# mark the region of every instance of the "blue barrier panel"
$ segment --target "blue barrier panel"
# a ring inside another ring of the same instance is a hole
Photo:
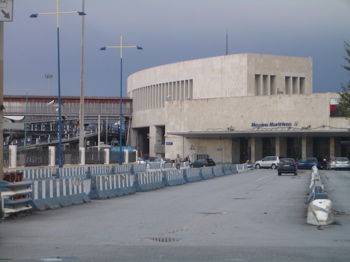
[[[184,184],[186,183],[183,173],[184,169],[173,169],[171,170],[163,171],[164,175],[164,179],[163,182],[165,186],[174,186]]]
[[[182,170],[184,173],[184,178],[187,183],[200,181],[203,180],[202,176],[200,174],[200,169],[198,168],[193,168],[189,169],[182,169]]]
[[[215,177],[213,173],[213,171],[212,167],[204,167],[200,168],[201,170],[201,175],[203,179],[210,179]]]
[[[136,192],[144,192],[158,189],[163,188],[165,187],[163,183],[163,172],[161,171],[151,171],[149,172],[137,173],[135,178],[135,182],[134,186],[136,190]]]
[[[147,164],[134,164],[133,163],[132,168],[134,174],[138,173],[142,173],[147,171]]]
[[[161,169],[162,166],[161,163],[154,162],[150,162],[148,165],[149,165],[149,169]]]
[[[134,187],[133,188],[134,183],[134,179],[135,175],[129,174],[112,174],[110,175],[97,175],[92,177],[91,182],[91,187],[89,195],[90,199],[107,199],[130,194],[134,194],[136,191]]]
[[[32,180],[39,179],[43,179],[52,178],[52,169],[50,168],[40,168],[36,169],[28,169],[16,170],[16,172],[24,173],[23,174],[23,178],[25,179]]]
[[[222,166],[220,165],[221,166],[216,166],[212,167],[214,176],[217,177],[223,176],[226,174],[224,174]]]
[[[87,175],[85,173],[85,169],[82,165],[81,167],[67,167],[57,168],[56,174],[56,178],[61,178],[78,177],[82,177],[86,179],[87,177]]]
[[[106,174],[111,174],[110,166],[106,165],[99,165],[97,166],[89,166],[87,172],[87,178],[91,178],[95,175],[99,175],[103,174],[108,175]]]
[[[133,166],[135,165],[129,164],[124,164],[122,165],[113,165],[111,170],[111,174],[131,174],[133,169]]]
[[[75,178],[71,177],[69,178],[55,179],[37,180],[33,181],[33,199],[31,205],[34,210],[41,210],[53,209],[61,207],[90,202],[90,200],[84,191],[83,179],[77,177]]]

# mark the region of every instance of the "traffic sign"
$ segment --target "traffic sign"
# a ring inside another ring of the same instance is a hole
[[[12,22],[13,18],[13,1],[15,0],[0,0],[0,22]]]

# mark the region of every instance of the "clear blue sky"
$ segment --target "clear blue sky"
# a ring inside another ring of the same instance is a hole
[[[98,50],[104,45],[119,45],[119,38],[123,35],[124,45],[141,45],[145,50],[123,49],[123,62],[124,96],[126,96],[126,79],[132,73],[152,67],[176,62],[222,55],[226,54],[226,33],[229,39],[228,49],[229,54],[248,53],[256,53],[288,56],[309,57],[313,58],[313,89],[315,93],[341,91],[341,84],[346,84],[350,79],[350,75],[340,66],[345,64],[344,40],[350,42],[349,28],[350,22],[350,0],[85,0],[85,86],[85,96],[119,96],[120,55],[118,49]],[[5,22],[5,56],[4,95],[23,95],[28,91],[28,95],[57,95],[57,56],[56,19],[54,15],[42,15],[36,19],[28,18],[31,13],[55,12],[56,0],[14,0],[13,22]],[[61,15],[60,22],[61,70],[61,96],[80,96],[81,17],[75,14]],[[77,11],[82,9],[82,0],[59,0],[60,11]],[[44,77],[45,74],[53,74],[49,89],[49,81]]]

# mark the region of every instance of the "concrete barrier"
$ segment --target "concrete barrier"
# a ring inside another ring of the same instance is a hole
[[[202,173],[200,173],[203,179],[210,179],[215,177],[213,173],[213,168],[211,167],[203,167],[199,169],[202,171],[200,172]]]
[[[186,183],[184,176],[185,169],[171,169],[173,170],[169,170],[163,171],[164,177],[163,182],[165,186],[174,186],[184,184]]]
[[[316,166],[313,166],[311,175],[311,179],[309,189],[309,193],[307,203],[308,203],[307,220],[307,224],[318,225],[326,225],[334,223],[334,217],[332,209],[332,201],[328,199],[328,195],[324,191],[324,186],[321,179]]]
[[[332,209],[332,201],[328,199],[318,199],[311,202],[308,207],[307,218],[307,222],[308,224],[317,225],[328,225],[334,223],[334,217]]]
[[[37,180],[33,181],[33,199],[31,205],[34,210],[38,210],[40,211],[73,205],[78,204],[82,204],[90,201],[84,190],[83,178],[75,177],[76,178],[71,177],[69,178],[55,179]]]
[[[129,174],[113,174],[109,175],[96,175],[92,177],[91,182],[91,186],[89,195],[90,199],[106,199],[135,193],[136,189],[133,187],[135,179],[135,175]]]
[[[133,174],[142,173],[147,172],[147,164],[133,164],[132,167]]]
[[[187,183],[200,181],[203,180],[203,177],[202,177],[200,172],[201,170],[197,168],[193,168],[189,169],[183,169],[184,175],[184,179]]]
[[[229,175],[233,174],[231,167],[233,165],[224,165],[222,166],[223,172],[225,175]]]
[[[216,177],[220,177],[225,175],[223,171],[223,169],[221,165],[220,166],[216,166],[212,167],[213,171],[213,175]]]
[[[137,173],[135,176],[135,184],[136,192],[142,192],[159,189],[165,187],[163,181],[163,172],[161,171],[149,171],[151,172],[147,172]]]

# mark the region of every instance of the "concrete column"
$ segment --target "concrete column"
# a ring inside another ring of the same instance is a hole
[[[104,149],[105,155],[105,159],[104,164],[108,164],[106,165],[110,164],[110,150],[108,149]]]
[[[9,145],[9,167],[12,168],[16,168],[17,166],[17,146],[15,145]]]
[[[80,162],[79,160],[80,165],[85,165],[85,147],[79,147],[79,154]]]
[[[135,155],[135,161],[137,164],[138,158],[138,151],[134,149],[133,151]]]
[[[156,126],[152,125],[154,126],[150,126],[149,131],[149,146],[150,148],[149,147],[150,156],[155,156],[155,152],[156,136]]]
[[[330,156],[328,157],[333,158],[335,155],[335,139],[334,137],[330,137],[330,146],[329,144],[330,152]]]
[[[283,156],[287,157],[288,156],[287,149],[287,138],[285,137],[281,137],[279,138],[280,140],[280,155],[278,156]]]
[[[313,156],[313,142],[311,137],[302,137],[302,158],[310,156]]]
[[[256,160],[256,139],[257,138],[253,137],[251,139],[251,161],[253,164]]]
[[[129,152],[126,148],[124,151],[124,157],[125,161],[124,162],[125,164],[129,163]]]
[[[240,140],[239,138],[236,138],[232,139],[232,163],[240,163]]]
[[[276,142],[275,144],[275,148],[276,156],[281,156],[280,146],[281,140],[280,142],[280,137],[276,137],[275,142]]]
[[[55,166],[55,146],[49,146],[49,166]]]
[[[264,156],[262,154],[262,138],[260,137],[255,137],[255,161],[258,160],[262,159]]]

